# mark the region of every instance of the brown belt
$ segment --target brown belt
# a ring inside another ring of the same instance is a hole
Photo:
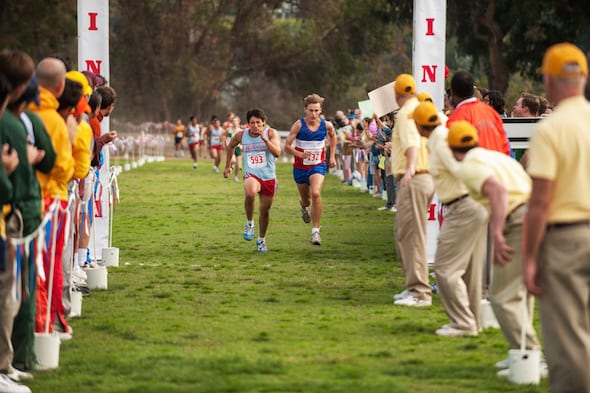
[[[512,215],[513,214],[520,208],[526,204],[524,203],[522,203],[520,204],[510,211],[506,217],[506,222],[510,220]]]
[[[441,204],[445,206],[446,207],[448,207],[455,203],[468,197],[470,195],[468,194],[464,194],[448,202],[444,203]]]
[[[430,172],[427,170],[418,170],[420,171],[415,171],[415,174],[413,175],[427,174]],[[400,174],[402,175],[398,175],[395,177],[397,182],[403,178],[404,174]]]
[[[571,228],[581,226],[590,226],[590,220],[585,220],[587,221],[581,221],[562,223],[555,223],[549,224],[546,226],[546,230],[549,231],[559,229]]]

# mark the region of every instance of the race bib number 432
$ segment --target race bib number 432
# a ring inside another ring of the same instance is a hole
[[[256,168],[265,167],[267,164],[266,160],[266,156],[264,152],[255,152],[253,153],[249,153],[247,157],[248,163],[251,168]]]
[[[309,153],[309,156],[303,160],[303,164],[306,165],[316,165],[321,163],[322,153],[322,149],[310,149],[304,151],[306,154]]]

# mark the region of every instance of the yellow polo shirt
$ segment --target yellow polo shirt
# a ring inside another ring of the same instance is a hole
[[[428,139],[429,162],[430,172],[433,178],[435,189],[441,203],[447,203],[469,192],[463,182],[458,178],[459,164],[453,156],[447,141],[448,130],[445,126],[440,125],[433,131]]]
[[[582,95],[562,100],[552,114],[542,119],[537,125],[530,142],[528,167],[527,171],[531,177],[553,181],[553,194],[550,201],[548,223],[565,223],[586,220],[590,220],[590,104]]]
[[[391,142],[392,150],[391,154],[392,170],[395,177],[405,174],[406,170],[407,159],[405,153],[408,148],[413,147],[418,147],[418,155],[415,166],[416,172],[421,172],[428,171],[429,167],[429,162],[426,138],[421,137],[416,127],[414,120],[408,117],[413,113],[415,108],[420,104],[416,97],[412,97],[401,107],[396,117],[394,129],[392,131],[392,138]]]
[[[507,215],[520,205],[528,201],[531,192],[532,182],[522,166],[515,160],[503,153],[482,148],[474,148],[467,153],[464,159],[459,166],[459,176],[466,186],[471,196],[477,201],[489,209],[489,200],[482,193],[482,187],[484,183],[489,177],[493,176],[506,188],[507,192],[508,205],[506,211]]]

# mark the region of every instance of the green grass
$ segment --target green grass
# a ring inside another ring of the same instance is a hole
[[[221,392],[401,392],[548,392],[546,380],[538,387],[513,385],[496,377],[493,364],[507,355],[507,346],[499,330],[489,330],[473,338],[439,338],[433,332],[448,320],[437,295],[430,309],[393,307],[392,295],[403,289],[403,274],[397,262],[393,242],[393,213],[375,210],[384,202],[341,184],[335,176],[327,176],[323,193],[322,246],[309,244],[310,227],[299,218],[298,199],[289,164],[278,165],[279,190],[271,210],[271,220],[267,238],[269,254],[257,254],[254,243],[242,240],[244,221],[242,186],[213,173],[210,162],[201,162],[198,170],[193,170],[188,160],[150,163],[120,176],[121,200],[115,211],[113,246],[120,248],[120,268],[109,268],[109,290],[93,292],[84,298],[82,317],[71,321],[75,339],[62,343],[59,369],[37,374],[29,385],[34,392]]]

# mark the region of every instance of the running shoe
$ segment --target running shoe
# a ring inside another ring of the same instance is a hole
[[[302,219],[305,223],[309,223],[311,222],[311,218],[309,210],[309,207],[301,207],[300,210]]]
[[[253,240],[254,236],[254,225],[252,225],[246,224],[243,236],[244,240],[249,241]]]
[[[320,234],[319,232],[316,232],[312,233],[310,242],[314,245],[321,245],[321,239]]]
[[[219,173],[219,170],[217,166],[213,166],[213,170],[215,173]]]
[[[265,240],[263,239],[258,239],[256,243],[257,247],[257,251],[260,252],[266,253],[268,251]]]

